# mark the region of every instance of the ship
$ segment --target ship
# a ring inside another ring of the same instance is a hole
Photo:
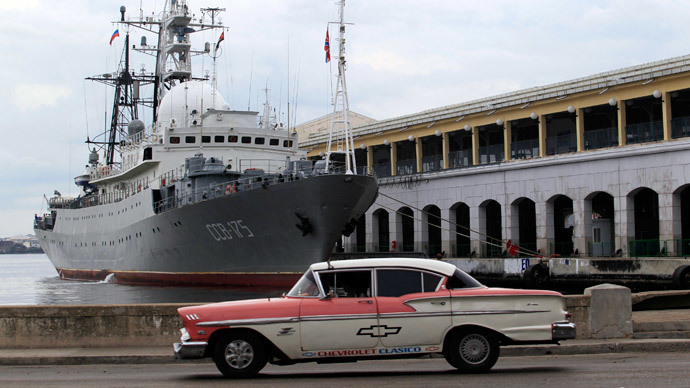
[[[114,87],[112,118],[101,139],[87,139],[90,149],[84,172],[74,179],[81,192],[74,198],[57,193],[46,199],[47,211],[35,216],[34,229],[44,251],[61,278],[93,281],[106,280],[118,283],[208,286],[213,285],[277,287],[290,286],[311,263],[328,259],[342,235],[349,235],[378,195],[377,179],[364,168],[357,168],[351,132],[347,118],[332,125],[334,149],[318,161],[307,160],[306,151],[299,148],[296,132],[278,120],[266,97],[263,112],[231,109],[216,87],[216,64],[226,28],[219,21],[220,8],[202,8],[200,18],[192,14],[185,0],[168,0],[161,15],[128,19],[123,5],[118,28],[126,31],[123,53],[116,72],[86,78]],[[130,51],[153,55],[156,59],[155,71],[133,70],[130,65]],[[213,74],[196,78],[192,73],[192,57],[206,54],[213,62]],[[192,50],[191,37],[194,33],[211,30],[220,33],[217,43],[206,42],[202,50]],[[339,88],[334,109],[348,109],[347,94]],[[138,46],[130,43],[130,31],[144,31]],[[341,47],[339,83],[344,85],[344,52]],[[144,124],[142,110],[152,111],[151,125]],[[155,45],[148,44],[147,35],[158,39]]]

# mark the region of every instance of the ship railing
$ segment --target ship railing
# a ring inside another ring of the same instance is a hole
[[[278,161],[271,159],[239,159],[239,171],[252,170],[262,170],[268,173],[280,171],[285,168],[285,161]]]
[[[173,169],[163,174],[158,177],[159,183],[159,187],[162,188],[162,187],[175,182],[180,179],[179,178],[177,172],[178,171]]]
[[[120,173],[122,171],[115,165],[109,165],[107,166],[100,166],[90,173],[90,179],[95,180],[107,177],[111,175],[115,175]]]

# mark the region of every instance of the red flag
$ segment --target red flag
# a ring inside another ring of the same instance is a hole
[[[330,52],[329,33],[327,28],[325,42],[324,47],[325,53],[326,51],[325,61],[327,64],[330,60]]]
[[[216,46],[216,52],[218,49],[220,44],[224,39],[224,31],[223,31],[220,36]]]

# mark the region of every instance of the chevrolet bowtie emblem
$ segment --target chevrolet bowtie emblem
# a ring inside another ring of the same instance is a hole
[[[399,333],[402,327],[389,327],[386,325],[373,325],[367,328],[360,328],[356,335],[368,335],[372,337],[386,337],[389,335],[395,335]]]

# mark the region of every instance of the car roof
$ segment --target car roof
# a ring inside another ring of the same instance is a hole
[[[395,267],[402,267],[434,271],[447,276],[451,276],[457,268],[452,264],[432,259],[406,258],[365,258],[361,259],[353,259],[314,263],[309,267],[316,271],[330,269],[370,268]]]

